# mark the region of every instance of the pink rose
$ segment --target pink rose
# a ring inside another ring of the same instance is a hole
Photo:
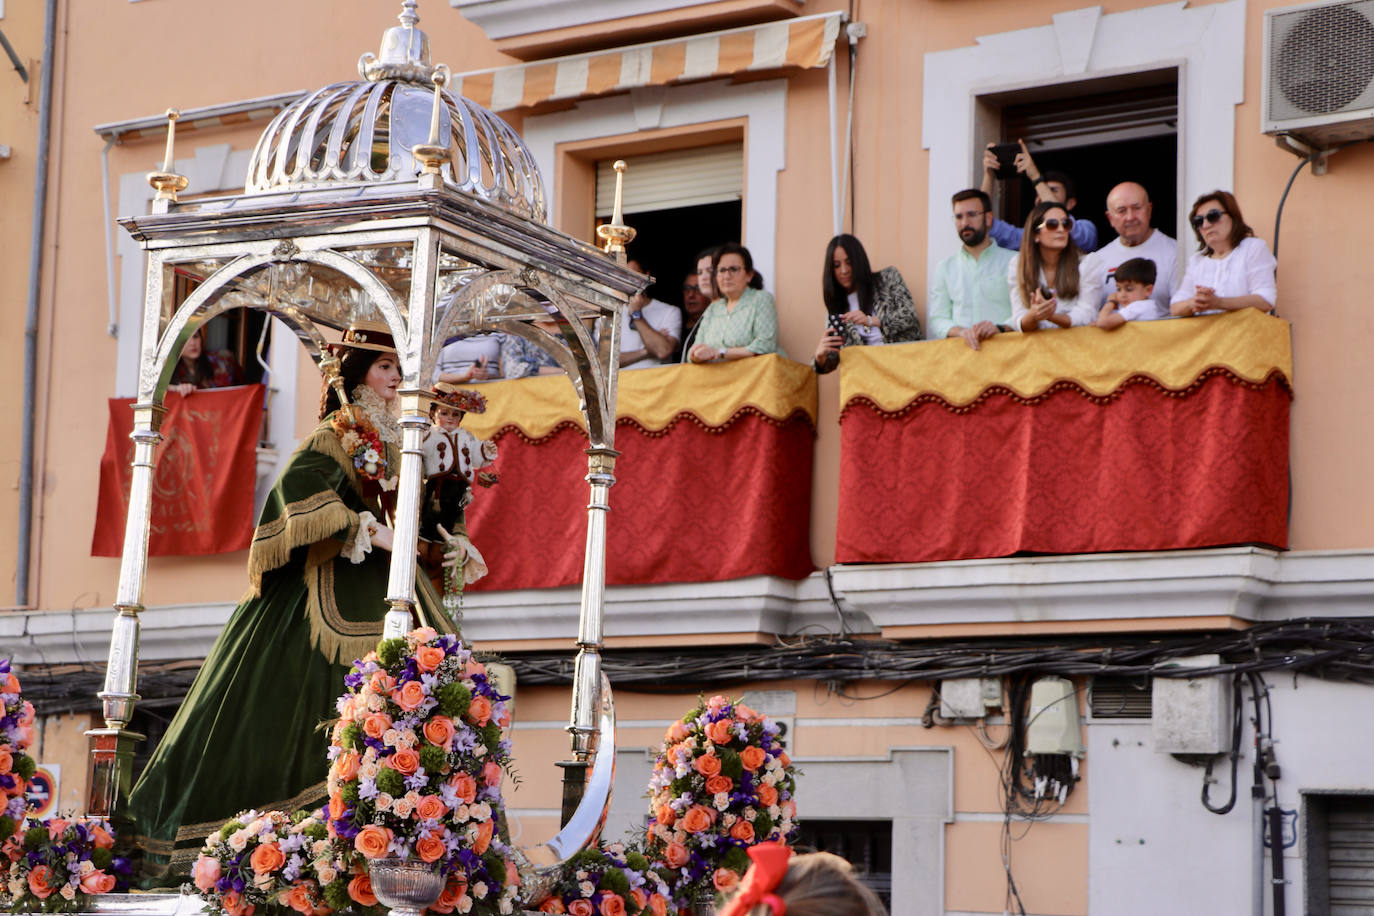
[[[725,892],[731,891],[739,884],[740,876],[735,872],[727,868],[717,868],[712,877],[713,883],[717,890]]]
[[[445,655],[444,650],[438,647],[422,646],[415,650],[416,666],[423,672],[432,672],[443,662]]]
[[[443,802],[437,795],[426,795],[421,798],[415,809],[417,818],[424,820],[436,820],[444,815],[447,809]]]
[[[222,875],[220,862],[214,857],[201,855],[193,865],[192,878],[197,888],[206,893],[212,891]]]
[[[407,681],[397,690],[393,692],[392,699],[406,712],[413,711],[421,706],[426,699],[423,686],[419,681]]]
[[[486,697],[478,695],[472,698],[467,715],[468,719],[478,726],[485,726],[490,719],[492,711],[491,701]]]
[[[430,743],[447,750],[451,745],[456,729],[451,719],[442,715],[435,715],[425,722],[422,730],[425,737]]]
[[[594,909],[590,901],[585,899],[576,899],[567,904],[567,911],[570,916],[593,916]]]
[[[495,762],[489,760],[483,765],[482,775],[484,784],[488,787],[494,787],[500,785],[503,776],[503,772],[501,766]]]
[[[475,779],[469,773],[457,772],[450,777],[448,784],[453,787],[458,798],[465,804],[469,804],[475,800],[477,788]]]
[[[106,894],[113,890],[115,885],[114,877],[98,869],[87,874],[80,879],[80,890],[87,894]]]

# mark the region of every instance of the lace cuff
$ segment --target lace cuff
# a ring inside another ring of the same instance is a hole
[[[376,523],[376,517],[369,511],[359,512],[357,533],[353,542],[341,550],[341,555],[354,564],[360,564],[373,548],[369,531],[372,525]]]

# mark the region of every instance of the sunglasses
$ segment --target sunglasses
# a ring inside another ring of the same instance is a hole
[[[1226,214],[1220,209],[1216,208],[1212,208],[1204,214],[1198,214],[1191,217],[1190,222],[1192,226],[1195,230],[1200,228],[1204,221],[1209,224],[1216,224]]]
[[[1062,219],[1054,218],[1047,219],[1038,224],[1037,230],[1043,229],[1058,230],[1061,226],[1066,230],[1071,230],[1074,224],[1073,217],[1066,217]]]

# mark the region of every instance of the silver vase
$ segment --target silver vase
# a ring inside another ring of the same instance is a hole
[[[423,910],[437,901],[444,887],[444,880],[439,872],[437,863],[428,863],[412,859],[384,858],[369,861],[368,868],[373,892],[379,901],[390,909],[392,916],[420,916]]]

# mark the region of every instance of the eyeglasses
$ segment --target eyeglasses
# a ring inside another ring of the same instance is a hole
[[[954,221],[958,222],[964,220],[972,220],[981,218],[990,211],[981,210],[976,212],[960,213],[955,213],[953,216]]]
[[[1044,220],[1037,226],[1037,230],[1043,229],[1058,230],[1061,226],[1066,230],[1071,230],[1074,224],[1073,217],[1066,217],[1062,219],[1052,218]]]
[[[743,266],[735,265],[729,265],[731,266],[718,267],[714,270],[716,274],[724,274],[729,275],[744,272],[745,268]]]
[[[1199,229],[1205,220],[1208,224],[1216,224],[1225,214],[1220,208],[1212,208],[1204,214],[1198,214],[1191,217],[1190,222],[1192,226],[1195,230]]]

